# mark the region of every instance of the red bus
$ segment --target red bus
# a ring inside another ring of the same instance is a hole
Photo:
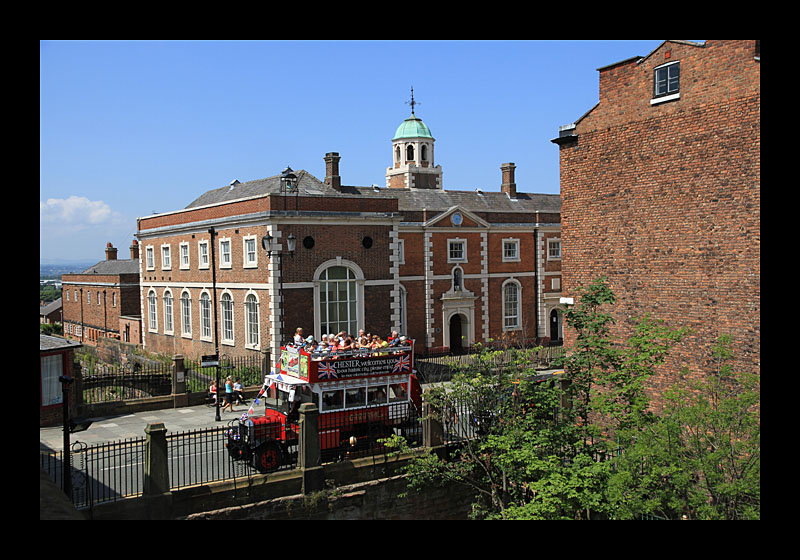
[[[408,345],[384,348],[373,350],[361,349],[343,353],[318,354],[291,346],[281,347],[280,370],[267,375],[257,402],[265,401],[264,416],[255,416],[251,407],[227,432],[227,447],[231,457],[249,462],[262,473],[274,470],[291,461],[296,449],[298,434],[297,422],[300,405],[307,402],[315,404],[319,411],[320,447],[324,461],[342,456],[348,451],[368,449],[379,439],[395,434],[406,436],[419,430],[417,419],[421,410],[421,388],[414,371],[413,341]]]

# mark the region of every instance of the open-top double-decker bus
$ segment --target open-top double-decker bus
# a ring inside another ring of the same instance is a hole
[[[371,350],[361,349],[337,354],[316,354],[297,347],[281,347],[280,370],[267,375],[258,400],[264,399],[265,411],[263,416],[246,413],[227,431],[229,455],[235,459],[248,461],[261,472],[273,471],[290,460],[296,449],[298,437],[297,421],[301,404],[308,402],[316,404],[319,411],[320,448],[324,459],[336,458],[348,451],[366,449],[393,433],[404,435],[418,431],[417,417],[421,408],[421,389],[414,371],[413,341],[408,345]]]

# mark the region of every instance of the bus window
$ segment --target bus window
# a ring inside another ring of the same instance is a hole
[[[389,385],[389,402],[406,401],[408,395],[406,387],[407,383],[401,383],[397,384],[393,384]]]
[[[351,408],[356,407],[365,406],[365,393],[363,387],[357,387],[359,388],[345,389],[345,408]]]
[[[338,390],[324,391],[322,394],[322,411],[337,410],[343,408],[343,390]]]
[[[368,387],[367,394],[367,405],[373,405],[386,404],[387,400],[386,387],[382,385],[380,386],[376,386]]]

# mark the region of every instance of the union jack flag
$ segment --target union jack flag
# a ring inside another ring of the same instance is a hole
[[[402,373],[411,370],[410,363],[410,356],[406,354],[398,358],[393,369],[393,373]]]
[[[335,370],[334,364],[325,362],[320,362],[318,369],[318,379],[328,379],[339,378]]]

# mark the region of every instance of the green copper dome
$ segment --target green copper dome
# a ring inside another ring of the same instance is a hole
[[[393,141],[404,138],[429,138],[433,139],[429,129],[422,120],[417,117],[413,113],[410,117],[403,121],[397,129]]]

